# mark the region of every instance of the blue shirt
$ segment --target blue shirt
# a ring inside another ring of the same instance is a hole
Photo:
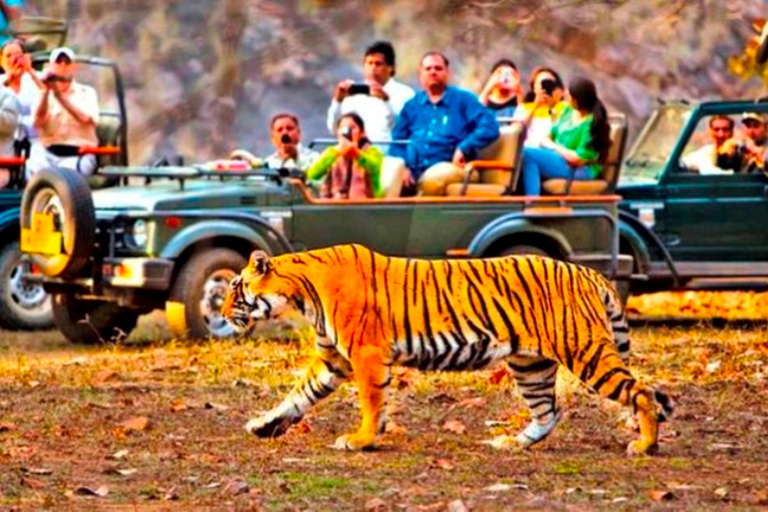
[[[391,137],[396,140],[408,139],[412,142],[408,146],[394,145],[390,148],[390,155],[404,158],[415,180],[432,164],[452,160],[456,148],[460,149],[467,160],[473,159],[478,151],[496,140],[499,135],[499,126],[494,116],[473,94],[455,87],[449,86],[440,100],[433,104],[425,92],[421,91],[405,104],[395,123]]]
[[[10,35],[5,32],[10,30],[9,21],[0,9],[0,45],[6,42],[11,39]],[[22,7],[25,0],[5,0],[5,4],[9,7]]]

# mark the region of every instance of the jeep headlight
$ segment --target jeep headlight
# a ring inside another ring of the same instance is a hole
[[[146,246],[148,239],[148,226],[146,220],[140,219],[135,221],[132,225],[130,230],[130,234],[133,245],[139,248],[143,248]]]

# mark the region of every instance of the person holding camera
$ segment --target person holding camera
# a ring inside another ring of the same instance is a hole
[[[681,161],[687,170],[703,175],[716,174],[733,174],[735,166],[730,162],[724,161],[731,159],[726,144],[733,139],[735,123],[733,119],[726,115],[712,115],[708,123],[708,134],[712,141],[711,145],[707,144],[684,156]]]
[[[307,179],[316,181],[325,179],[320,193],[324,198],[356,200],[382,197],[383,193],[380,183],[380,176],[383,157],[380,151],[372,145],[366,135],[365,126],[362,117],[355,113],[348,113],[341,116],[337,124],[338,145],[328,148],[307,172]]]
[[[509,118],[513,116],[517,106],[523,101],[523,93],[520,81],[520,76],[517,68],[513,61],[506,59],[501,59],[494,64],[491,70],[491,74],[479,96],[480,102],[494,112],[497,119],[504,118]]]
[[[45,86],[38,75],[32,67],[30,55],[25,53],[23,42],[19,40],[11,40],[3,44],[0,55],[0,64],[5,72],[0,79],[0,83],[12,90],[19,102],[21,118],[19,125],[19,133],[15,134],[17,140],[26,139],[33,144],[37,139],[37,131],[34,127],[32,112],[33,105],[39,97]]]
[[[79,149],[84,146],[99,146],[96,128],[99,116],[98,96],[94,88],[80,83],[75,80],[76,65],[74,52],[65,46],[53,50],[50,55],[48,68],[41,78],[45,88],[34,107],[34,125],[40,136],[41,150],[33,152],[26,169],[30,175],[40,170],[48,168],[60,168],[73,170],[87,176],[94,172],[97,164],[95,155],[79,155]]]
[[[738,173],[747,173],[765,171],[765,167],[768,138],[768,114],[751,111],[743,113],[741,118],[742,130],[739,137],[732,137],[725,141],[718,152],[718,167],[725,169],[732,169]]]
[[[390,141],[395,120],[405,103],[416,94],[412,88],[395,80],[395,53],[391,43],[384,41],[379,41],[368,47],[365,52],[363,68],[365,83],[359,84],[351,80],[343,80],[337,84],[332,101],[327,114],[327,125],[330,132],[334,133],[339,119],[344,113],[355,112],[364,120],[368,134],[374,143]]]
[[[523,151],[522,172],[523,187],[525,195],[540,195],[542,178],[569,178],[573,172],[574,179],[595,179],[600,175],[611,144],[607,111],[598,96],[595,84],[587,78],[577,77],[569,83],[568,91],[569,103],[555,121],[551,132],[553,137],[544,141],[541,148],[525,147]]]
[[[527,147],[542,147],[550,138],[550,134],[553,124],[563,111],[566,105],[563,101],[564,87],[561,76],[551,68],[539,67],[533,71],[530,83],[530,91],[526,94],[525,101],[516,109],[513,118],[524,123],[526,127],[526,136],[524,144]]]

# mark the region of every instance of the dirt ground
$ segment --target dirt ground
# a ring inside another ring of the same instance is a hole
[[[265,441],[248,436],[242,428],[249,417],[272,406],[288,391],[309,354],[308,332],[298,341],[252,340],[191,345],[165,340],[161,328],[145,323],[135,342],[115,347],[73,347],[54,332],[27,334],[0,332],[0,510],[70,509],[75,510],[465,510],[547,509],[552,510],[635,509],[756,509],[768,506],[768,328],[764,325],[715,328],[705,325],[634,327],[632,367],[638,377],[671,393],[677,404],[675,415],[662,429],[659,455],[630,459],[623,450],[635,434],[620,418],[620,408],[588,393],[563,371],[557,391],[565,418],[549,439],[526,452],[500,452],[480,442],[502,433],[515,433],[529,418],[512,381],[497,371],[449,374],[402,372],[397,377],[388,433],[374,453],[340,453],[330,448],[335,438],[357,426],[356,390],[348,384],[319,405],[283,438]]]

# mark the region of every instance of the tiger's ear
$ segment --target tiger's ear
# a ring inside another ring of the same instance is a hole
[[[251,254],[247,269],[253,274],[263,275],[273,268],[269,260],[269,255],[265,252],[261,250],[255,250]]]

